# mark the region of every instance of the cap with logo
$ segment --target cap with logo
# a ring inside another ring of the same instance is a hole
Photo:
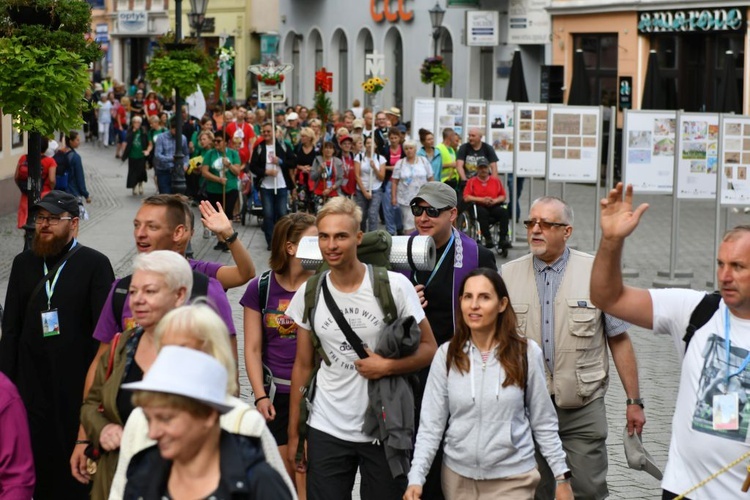
[[[44,209],[52,214],[59,215],[66,212],[75,217],[79,217],[79,210],[78,199],[74,196],[66,192],[58,190],[52,190],[43,197],[34,207]]]
[[[412,200],[410,204],[414,204],[421,200],[427,203],[431,206],[438,209],[457,206],[457,196],[455,190],[445,183],[435,181],[431,181],[423,185],[419,190],[417,194]]]

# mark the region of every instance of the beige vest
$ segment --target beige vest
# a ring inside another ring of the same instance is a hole
[[[604,395],[608,385],[608,356],[603,313],[590,302],[589,284],[594,256],[570,249],[570,255],[554,303],[554,374],[550,373],[545,362],[545,368],[548,390],[555,398],[555,403],[562,408],[579,408]],[[502,276],[508,288],[512,306],[517,315],[519,328],[521,332],[542,346],[541,331],[541,307],[535,279],[532,253],[501,266]]]

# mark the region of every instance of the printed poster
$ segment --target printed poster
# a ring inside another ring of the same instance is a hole
[[[435,99],[429,98],[415,98],[414,100],[412,118],[412,125],[413,137],[418,137],[418,131],[423,128],[432,132],[435,137],[436,144],[442,141],[442,136],[435,133]]]
[[[518,128],[516,149],[517,159],[517,172],[519,177],[542,177],[546,176],[548,119],[549,109],[545,104],[519,104],[517,106],[517,124]]]
[[[626,111],[622,138],[623,142],[623,153],[622,162],[624,166],[624,184],[633,184],[634,191],[641,192],[671,194],[673,186],[674,161],[677,125],[675,112]]]
[[[601,115],[599,107],[572,107],[554,106],[550,108],[551,128],[551,145],[549,153],[549,177],[550,181],[596,183],[600,167],[599,141],[600,133]]]
[[[463,100],[455,99],[438,99],[438,129],[435,135],[437,141],[442,139],[442,133],[445,128],[452,128],[460,137],[464,138],[464,104]]]
[[[716,176],[718,163],[719,118],[717,114],[697,113],[681,113],[678,128],[680,135],[676,193],[679,199],[715,199],[716,193]]]
[[[750,117],[725,117],[723,124],[722,145],[723,149],[722,156],[719,160],[719,167],[721,174],[720,188],[721,204],[726,205],[737,204],[747,206],[750,202],[750,183],[748,179],[748,171],[750,167]]]
[[[485,142],[489,143],[493,148],[498,158],[497,167],[499,173],[512,173],[513,169],[514,139],[514,112],[514,105],[511,103],[489,103],[488,108],[488,134]]]

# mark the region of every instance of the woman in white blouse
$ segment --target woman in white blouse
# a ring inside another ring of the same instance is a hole
[[[365,137],[364,142],[364,149],[360,149],[355,158],[354,166],[357,189],[355,195],[355,201],[361,209],[364,216],[362,220],[360,230],[365,231],[373,231],[378,229],[380,207],[383,195],[382,184],[386,171],[386,159],[375,152],[373,157],[372,137]],[[357,139],[358,144],[363,139]]]

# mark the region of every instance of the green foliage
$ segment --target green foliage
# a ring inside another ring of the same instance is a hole
[[[160,47],[155,53],[148,66],[146,75],[152,88],[162,95],[171,95],[173,89],[177,89],[183,98],[194,93],[198,84],[205,91],[213,87],[214,78],[212,72],[216,63],[209,56],[192,44],[184,44],[178,49],[168,49],[166,45],[173,43],[174,37],[173,33],[168,33],[159,40]]]
[[[325,124],[332,113],[332,102],[327,93],[321,90],[317,90],[314,95],[314,108],[316,111],[319,118]]]
[[[78,128],[82,122],[81,114],[83,92],[89,86],[87,67],[80,55],[66,50],[33,43],[22,37],[0,38],[0,101],[3,113],[12,115],[19,121],[18,128],[25,131],[37,131],[44,135],[52,135],[58,130],[67,130]]]
[[[451,73],[445,65],[441,56],[426,58],[420,69],[420,77],[422,82],[426,84],[434,84],[439,87],[443,87],[451,80]]]

